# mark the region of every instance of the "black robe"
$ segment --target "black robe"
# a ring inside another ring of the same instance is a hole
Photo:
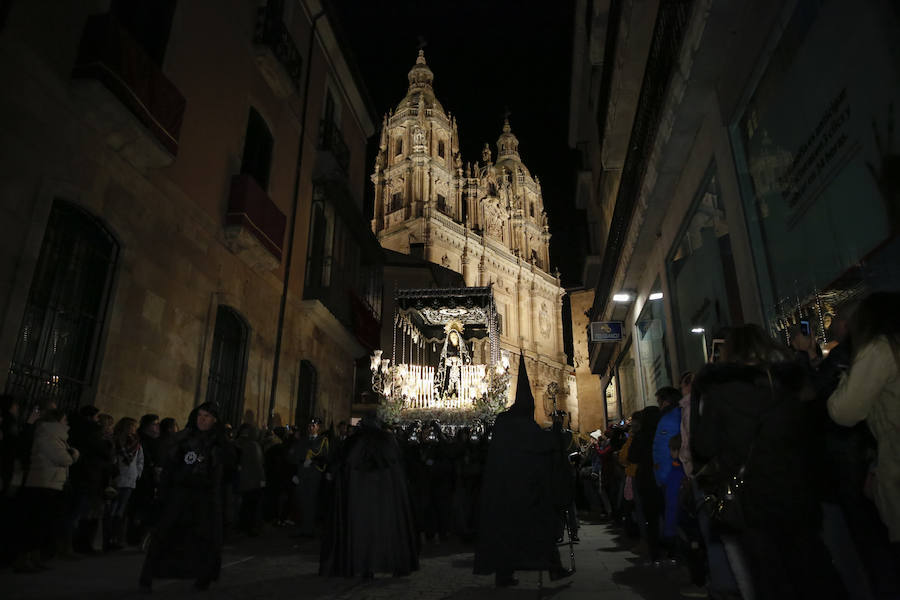
[[[320,560],[320,574],[330,576],[359,576],[371,573],[388,573],[404,575],[418,569],[418,538],[409,499],[401,451],[393,435],[374,426],[364,426],[344,444],[340,465],[337,466],[329,534],[324,536]]]
[[[141,576],[141,583],[149,583],[152,578],[186,578],[206,582],[218,580],[223,542],[223,502],[222,484],[224,460],[223,455],[224,442],[217,431],[202,432],[191,428],[177,434],[177,440],[164,462],[160,490],[161,513],[153,532]]]
[[[553,433],[541,429],[527,410],[510,409],[497,417],[489,450],[482,484],[478,540],[476,545],[474,573],[478,574],[503,573],[518,570],[547,570],[561,566],[556,542],[558,518],[553,491],[554,467],[559,455],[559,446]]]

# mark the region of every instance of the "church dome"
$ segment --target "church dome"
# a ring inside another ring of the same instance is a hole
[[[440,102],[436,99],[432,85],[434,76],[424,57],[424,51],[420,49],[416,62],[408,73],[409,86],[407,94],[397,107],[397,111],[409,108],[417,108],[421,106],[427,109],[437,110],[443,114],[444,110]]]

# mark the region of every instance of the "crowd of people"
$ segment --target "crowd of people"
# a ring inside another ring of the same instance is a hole
[[[756,599],[785,598],[900,598],[900,445],[900,318],[896,315],[900,294],[878,292],[861,301],[850,319],[837,315],[831,324],[828,354],[799,325],[788,329],[789,345],[776,342],[757,324],[730,328],[720,358],[696,373],[682,373],[678,387],[663,387],[656,392],[656,403],[593,435],[594,439],[580,467],[583,496],[591,509],[611,517],[655,569],[681,564],[692,582],[681,590],[683,596]]]
[[[392,427],[368,416],[354,428],[343,422],[327,428],[315,417],[303,428],[276,427],[260,431],[250,410],[236,429],[221,420],[218,404],[209,401],[192,410],[182,431],[175,420],[151,414],[116,420],[89,404],[68,415],[51,402],[26,406],[6,395],[0,404],[0,477],[5,558],[17,572],[40,572],[49,558],[64,559],[139,546],[146,554],[138,583],[147,591],[161,577],[190,578],[199,590],[218,580],[224,539],[235,532],[257,537],[264,527],[287,528],[293,535],[320,538],[322,576],[406,575],[418,569],[420,545],[455,538],[474,545],[476,573],[494,574],[497,587],[516,585],[516,570],[548,571],[551,581],[573,575],[560,559],[559,544],[578,542],[578,514],[604,519],[634,541],[648,568],[683,567],[692,580],[681,595],[720,598],[896,598],[900,560],[900,319],[896,316],[899,294],[877,293],[862,301],[851,320],[835,317],[827,356],[808,332],[792,328],[789,346],[777,343],[755,324],[730,328],[719,360],[656,391],[656,403],[583,438],[565,427],[565,412],[553,413],[553,425],[545,431],[534,420],[534,402],[522,362],[515,401],[490,427],[448,428],[435,421]]]

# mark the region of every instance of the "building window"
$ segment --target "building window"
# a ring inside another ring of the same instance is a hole
[[[316,407],[317,375],[315,367],[310,361],[302,360],[300,364],[300,369],[298,386],[297,407],[295,415],[295,425],[304,431],[310,420],[315,415]]]
[[[441,213],[449,215],[449,208],[447,204],[445,196],[441,195],[442,194],[437,194],[437,208]]]
[[[530,215],[532,218],[535,217],[535,206],[533,202],[531,203],[530,204]]]
[[[395,142],[395,156],[400,156],[403,152],[403,142],[402,138],[397,138]]]
[[[331,284],[331,276],[333,257],[335,230],[335,221],[334,210],[331,204],[316,200],[313,205],[310,223],[310,231],[307,258],[307,264],[305,282],[312,296],[303,293],[305,297],[314,297],[315,288],[328,288]]]
[[[273,138],[266,123],[258,112],[250,107],[241,169],[241,173],[251,175],[264,191],[268,189],[273,142]]]
[[[113,275],[120,248],[109,231],[92,217],[74,205],[57,199],[52,207],[7,378],[6,393],[26,398],[26,404],[53,399],[62,410],[76,409],[85,398],[85,390],[92,384],[97,367],[101,333],[106,318]]]
[[[216,401],[221,409],[220,418],[223,423],[229,423],[235,426],[241,424],[244,401],[244,386],[247,356],[247,342],[249,338],[249,328],[243,318],[232,308],[220,304],[217,310],[213,341],[206,401]]]
[[[161,66],[164,58],[176,4],[176,0],[113,0],[110,4],[110,12],[133,37],[156,64]]]
[[[442,158],[446,157],[445,156],[445,144],[443,140],[439,140],[438,143],[438,156]]]
[[[391,213],[398,210],[402,207],[402,192],[396,192],[392,194],[388,206],[386,213]]]

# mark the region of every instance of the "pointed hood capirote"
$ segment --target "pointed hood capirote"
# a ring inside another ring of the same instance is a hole
[[[535,400],[530,385],[523,352],[520,357],[517,380],[516,395],[513,405],[510,407],[509,412],[533,417],[535,409]]]

